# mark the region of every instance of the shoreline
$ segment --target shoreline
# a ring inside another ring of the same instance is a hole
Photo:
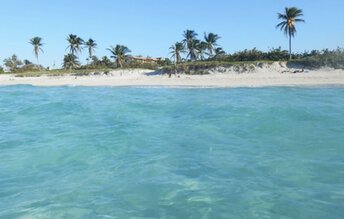
[[[14,75],[6,74],[0,75],[0,86],[17,85],[48,86],[87,86],[132,87],[154,87],[209,88],[230,88],[253,87],[306,87],[323,86],[327,87],[334,86],[344,86],[344,70],[334,70],[325,69],[321,70],[310,71],[303,73],[283,73],[276,71],[238,73],[214,73],[207,75],[185,75],[187,74],[174,75],[170,78],[166,75],[149,75],[154,71],[144,70],[129,70],[115,71],[109,76],[97,76],[93,75],[87,76],[73,76],[69,75],[59,76],[21,77],[15,77]]]

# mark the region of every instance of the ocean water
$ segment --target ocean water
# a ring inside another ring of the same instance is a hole
[[[157,88],[61,87],[0,86],[0,218],[215,218],[344,218],[344,88],[285,88],[189,89]]]

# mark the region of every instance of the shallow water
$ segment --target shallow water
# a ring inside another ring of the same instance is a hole
[[[343,218],[344,211],[344,88],[274,88],[240,89],[168,89],[160,88],[52,87],[10,86],[0,88],[0,218]]]

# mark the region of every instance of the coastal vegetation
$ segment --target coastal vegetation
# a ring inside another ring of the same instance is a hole
[[[306,68],[312,68],[314,69],[324,67],[328,67],[338,69],[344,69],[344,48],[338,48],[334,50],[325,49],[320,51],[316,50],[314,50],[310,52],[305,52],[301,54],[296,54],[294,55],[295,59],[289,61],[289,64],[296,64],[302,66]]]
[[[91,38],[87,41],[86,41],[85,45],[88,50],[88,56],[89,54],[88,62],[93,56],[93,52],[94,54],[96,47],[97,49],[97,43]]]
[[[186,53],[186,60],[194,61],[201,60],[209,59],[214,57],[213,53],[220,52],[224,53],[223,49],[220,46],[219,48],[217,43],[220,38],[217,34],[211,33],[208,34],[204,33],[204,41],[197,38],[198,34],[193,30],[186,30],[183,35],[184,39],[180,42],[176,43],[170,47],[171,52],[174,59],[174,63],[180,63],[181,58],[180,53]]]
[[[314,69],[324,67],[329,67],[337,69],[344,69],[344,48],[338,48],[334,50],[325,49],[321,50],[306,51],[302,53],[292,53],[292,60],[289,60],[289,52],[280,48],[273,48],[268,51],[261,51],[255,48],[236,52],[231,54],[227,54],[223,53],[204,60],[189,61],[182,58],[182,52],[181,48],[177,48],[176,54],[180,57],[172,64],[171,59],[163,59],[156,63],[142,63],[134,61],[129,61],[122,63],[125,57],[129,57],[127,52],[124,56],[120,48],[113,47],[108,49],[119,54],[123,69],[124,68],[162,69],[168,73],[182,72],[196,74],[205,74],[210,68],[221,67],[230,67],[234,65],[239,66],[263,63],[284,62],[292,66],[299,66],[299,68],[305,68]],[[63,65],[63,69],[59,70],[50,70],[34,64],[28,60],[21,61],[16,55],[14,55],[4,60],[4,65],[10,72],[17,73],[24,73],[28,75],[36,75],[40,73],[43,74],[55,73],[60,74],[64,72],[68,73],[75,72],[84,72],[109,71],[117,68],[117,56],[113,55],[114,61],[105,56],[99,58],[93,55],[88,64],[83,65],[79,62],[78,57],[72,54],[68,54],[64,56]],[[174,57],[175,53],[171,56]]]
[[[50,71],[57,73],[74,71],[75,72],[82,71],[86,72],[103,70],[107,71],[118,68],[132,68],[161,69],[166,72],[179,72],[201,74],[205,74],[209,68],[219,67],[242,66],[259,63],[286,62],[290,65],[302,68],[319,68],[325,66],[335,68],[344,68],[344,49],[340,48],[333,50],[326,49],[320,50],[306,51],[302,53],[292,53],[292,39],[296,33],[296,23],[305,22],[302,9],[294,7],[286,7],[283,13],[277,13],[277,19],[282,21],[276,25],[288,38],[289,42],[289,50],[285,50],[280,47],[276,48],[272,48],[267,51],[261,51],[256,48],[239,51],[232,53],[226,53],[219,43],[221,38],[218,34],[210,32],[205,32],[201,35],[191,29],[185,30],[181,35],[181,39],[169,47],[170,54],[170,58],[156,58],[137,56],[132,56],[131,51],[127,46],[123,45],[110,46],[107,50],[109,52],[109,56],[98,57],[95,55],[98,44],[94,39],[90,38],[86,41],[74,34],[67,35],[67,54],[64,56],[61,70],[50,70],[39,65],[39,57],[43,50],[43,39],[37,36],[32,38],[29,42],[33,47],[33,52],[38,64],[34,64],[28,60],[21,61],[15,54],[3,61],[6,68],[7,72],[19,73],[32,72],[35,74],[43,73],[45,74]],[[85,65],[79,57],[79,56],[85,48],[88,54]],[[0,73],[5,71],[1,67]]]
[[[197,49],[199,49],[200,45],[200,41],[197,39],[196,38],[198,34],[195,31],[191,30],[186,30],[184,33],[184,40],[182,41],[184,46],[187,50],[188,51],[187,56],[191,61],[195,61],[197,59],[196,50]]]
[[[306,51],[302,53],[292,53],[292,60],[289,60],[289,53],[287,50],[283,50],[280,48],[273,48],[266,52],[258,50],[255,48],[248,50],[239,51],[232,54],[224,54],[220,56],[215,56],[210,59],[202,61],[189,61],[177,64],[178,65],[165,66],[164,69],[167,73],[176,73],[197,74],[208,74],[210,70],[221,67],[228,68],[235,66],[234,70],[238,68],[238,72],[248,72],[252,70],[254,65],[259,67],[265,64],[271,64],[274,62],[281,62],[286,63],[286,66],[300,68],[315,69],[323,67],[328,67],[338,69],[344,69],[344,48],[338,48],[334,50],[325,49],[321,50]]]
[[[13,73],[26,72],[37,72],[43,69],[43,66],[34,64],[28,60],[23,60],[25,61],[20,60],[15,54],[10,57],[5,59],[4,61],[4,65],[9,71]],[[0,69],[4,70],[2,68]],[[1,70],[0,72],[1,73]]]
[[[13,55],[12,56],[12,57],[5,59],[4,62],[5,67],[7,67],[11,72],[15,72],[18,71],[23,64],[23,62],[22,61],[18,59],[18,58],[15,54]]]
[[[101,69],[108,68],[110,69],[115,68],[115,64],[106,56],[101,57],[103,58],[98,58],[98,57],[93,55],[89,64],[82,67],[89,69]]]
[[[170,47],[171,52],[169,53],[172,54],[172,58],[174,59],[174,64],[176,65],[182,61],[182,56],[181,58],[182,53],[185,53],[185,51],[183,43],[179,42],[176,42],[175,44]]]
[[[123,45],[117,45],[114,47],[115,46],[110,46],[112,47],[108,48],[108,51],[110,51],[112,55],[111,54],[111,58],[114,58],[117,66],[119,66],[121,68],[123,67],[123,63],[125,62],[129,55],[127,55],[131,52],[128,47],[127,47]]]
[[[216,47],[218,46],[217,41],[221,38],[216,34],[212,33],[206,34],[205,32],[204,36],[205,42],[205,46],[208,52],[209,57],[213,57],[214,52],[216,52],[216,50],[221,51],[223,51],[221,47]]]
[[[67,38],[67,40],[69,44],[67,48],[70,52],[70,54],[78,56],[77,55],[77,54],[82,52],[82,45],[84,44],[84,40],[76,35],[72,34],[70,34]]]
[[[283,21],[278,24],[277,24],[276,28],[280,28],[289,39],[289,58],[291,61],[292,57],[292,37],[295,37],[295,33],[297,32],[296,27],[296,23],[302,22],[306,21],[300,18],[301,17],[303,16],[303,12],[302,10],[295,7],[291,7],[291,8],[286,7],[284,13],[278,13],[278,19],[282,20]]]
[[[42,53],[44,52],[42,48],[43,44],[42,42],[42,38],[40,37],[35,37],[30,40],[30,44],[34,47],[33,51],[37,60],[37,64],[39,64],[39,53],[42,52]]]
[[[63,63],[63,68],[66,69],[70,69],[68,70],[74,69],[80,66],[80,64],[78,60],[77,56],[72,53],[65,55]]]

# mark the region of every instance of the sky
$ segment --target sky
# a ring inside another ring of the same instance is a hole
[[[303,9],[304,13],[305,24],[298,24],[296,37],[293,41],[293,51],[302,52],[306,50],[344,47],[344,0],[197,0],[91,0],[4,0],[1,5],[0,19],[2,27],[0,33],[0,61],[15,54],[21,59],[35,60],[32,46],[28,41],[33,37],[38,36],[43,38],[43,47],[44,53],[40,55],[40,64],[47,66],[58,68],[62,66],[63,56],[69,52],[65,49],[68,45],[66,39],[69,34],[75,34],[86,40],[90,38],[96,40],[98,47],[95,54],[100,57],[111,54],[106,49],[117,44],[126,45],[132,51],[131,55],[139,55],[155,57],[170,57],[169,47],[177,41],[181,41],[183,32],[187,29],[195,30],[202,39],[204,32],[212,32],[221,36],[219,43],[227,53],[232,53],[240,50],[256,48],[264,51],[281,46],[284,49],[288,49],[288,39],[275,27],[278,22],[277,17],[277,12],[283,12],[285,7],[297,7]],[[79,59],[84,63],[88,53],[85,49]]]

